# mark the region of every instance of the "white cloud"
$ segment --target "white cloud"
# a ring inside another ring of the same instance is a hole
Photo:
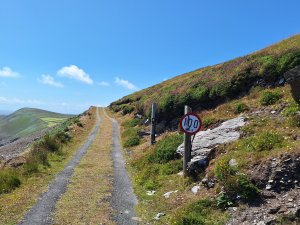
[[[133,84],[126,80],[122,79],[121,79],[118,77],[115,78],[115,83],[118,85],[130,90],[137,90],[138,88]]]
[[[108,82],[102,81],[98,83],[100,86],[110,86],[110,84]]]
[[[11,105],[20,104],[37,105],[43,105],[44,103],[37,100],[30,100],[32,99],[27,100],[16,98],[11,98],[1,97],[0,95],[0,104],[4,104]]]
[[[169,79],[165,78],[162,80],[165,81]]]
[[[66,66],[62,68],[57,72],[59,76],[66,77],[72,79],[73,79],[89,84],[93,84],[93,80],[90,77],[86,72],[75,65],[69,65],[71,66]]]
[[[46,84],[52,86],[61,88],[64,87],[62,83],[55,81],[53,77],[49,75],[43,74],[41,77],[41,78],[40,82],[44,84]]]
[[[19,73],[12,71],[11,68],[7,67],[3,67],[0,71],[0,77],[3,77],[16,78],[20,76]]]

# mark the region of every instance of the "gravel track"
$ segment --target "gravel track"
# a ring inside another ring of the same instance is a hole
[[[72,158],[63,171],[58,174],[54,180],[49,186],[48,191],[41,195],[36,205],[33,206],[27,213],[19,225],[45,225],[52,224],[53,222],[52,214],[55,208],[57,202],[60,198],[65,192],[66,190],[75,167],[77,166],[81,159],[87,151],[99,129],[101,121],[98,110],[97,111],[97,121],[96,126],[83,146],[81,146],[74,157]]]
[[[132,225],[139,224],[135,217],[134,207],[137,203],[137,199],[134,193],[130,178],[129,177],[126,170],[121,148],[119,141],[119,126],[116,120],[109,117],[106,113],[104,109],[103,109],[106,116],[110,118],[113,124],[113,149],[112,153],[113,157],[113,170],[114,168],[113,186],[111,204],[116,213],[113,218],[115,222],[119,225]]]

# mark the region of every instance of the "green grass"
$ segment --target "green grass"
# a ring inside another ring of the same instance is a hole
[[[240,149],[244,151],[269,151],[275,148],[279,148],[283,146],[283,142],[284,140],[283,136],[275,132],[271,131],[266,131],[259,133],[254,136],[249,137],[244,139],[240,141],[241,146]]]
[[[273,105],[274,104],[282,97],[281,94],[273,91],[264,91],[261,96],[260,101],[261,105],[265,106],[269,105]]]
[[[21,181],[17,172],[11,169],[1,169],[0,172],[0,194],[7,193],[11,192],[13,190],[21,185]]]
[[[179,134],[175,134],[175,135],[166,136],[165,138],[159,141],[158,142],[155,146],[155,150],[154,151],[149,157],[149,162],[154,163],[166,163],[172,160],[178,159],[179,157],[177,153],[176,152],[177,148],[183,141],[183,136]]]
[[[140,140],[141,140],[140,136],[138,134],[138,130],[132,127],[130,127],[126,129],[122,134],[122,135],[124,139],[123,146],[126,147],[132,147],[137,145],[140,144]]]
[[[236,104],[234,108],[234,112],[235,114],[239,114],[249,110],[249,107],[244,103],[240,102]]]
[[[221,157],[216,163],[214,170],[215,175],[220,183],[224,188],[225,193],[224,197],[229,199],[233,199],[234,198],[238,195],[242,197],[241,198],[245,199],[249,199],[253,198],[257,196],[259,192],[258,188],[253,184],[250,181],[247,176],[239,171],[238,167],[230,166],[229,164],[230,158],[227,156],[223,157]],[[221,207],[227,206],[229,205],[222,205],[220,204]]]
[[[204,199],[197,202],[193,203],[182,209],[180,211],[172,220],[172,224],[183,225],[220,225],[224,224],[227,220],[228,216],[226,212],[219,209],[214,200],[208,199]]]

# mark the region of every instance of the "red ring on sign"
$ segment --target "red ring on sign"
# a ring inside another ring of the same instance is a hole
[[[193,113],[188,113],[184,115],[183,115],[180,120],[180,127],[182,132],[183,130],[183,132],[188,134],[191,135],[195,134],[195,133],[199,132],[202,127],[202,121],[201,119],[197,114]],[[194,132],[190,132],[183,129],[182,124],[182,122],[186,116],[190,116],[188,115],[192,115],[194,116],[199,120],[200,124],[199,128],[195,131]]]

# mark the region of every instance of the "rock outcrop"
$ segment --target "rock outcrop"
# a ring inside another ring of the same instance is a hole
[[[292,89],[291,90],[293,97],[297,102],[300,102],[300,66],[298,66],[285,73],[284,76],[286,80],[290,85]]]
[[[194,171],[197,172],[205,169],[208,163],[212,156],[213,151],[217,145],[232,142],[238,140],[240,137],[240,132],[237,130],[241,127],[245,125],[245,121],[244,117],[238,117],[224,122],[219,126],[215,128],[210,130],[202,131],[198,132],[195,137],[192,144],[192,157],[191,161],[188,166],[190,172]],[[182,144],[177,148],[177,153],[183,155],[184,149],[184,145]]]

